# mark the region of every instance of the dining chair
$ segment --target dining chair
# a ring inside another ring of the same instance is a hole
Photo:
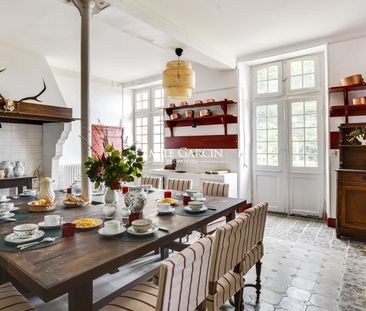
[[[202,183],[202,187],[201,191],[204,196],[205,196],[228,197],[229,191],[229,184],[225,183],[215,182],[203,181]],[[218,219],[199,229],[197,231],[201,233],[201,237],[214,232],[218,226],[222,225],[226,223],[226,217],[222,217]]]
[[[210,236],[199,240],[189,246],[182,251],[162,262],[160,270],[159,285],[147,282],[142,283],[118,297],[102,309],[102,311],[119,311],[123,310],[138,311],[183,311],[204,310],[205,300],[208,294],[208,282],[214,237]]]
[[[247,210],[246,210],[244,214],[249,216],[249,224],[248,224],[245,243],[247,243],[248,247],[248,251],[244,259],[243,263],[243,267],[244,279],[246,274],[254,265],[256,268],[256,284],[245,284],[245,287],[254,287],[256,290],[256,303],[260,302],[259,301],[261,290],[261,268],[262,264],[261,260],[264,254],[263,243],[264,233],[266,221],[266,217],[268,208],[268,203],[262,202],[255,206]]]
[[[28,301],[23,295],[19,293],[17,289],[9,282],[0,286],[0,310],[5,311],[31,311],[36,310]]]
[[[185,191],[192,188],[192,180],[188,179],[174,179],[170,178],[168,179],[167,188],[165,189],[172,190],[181,191]]]
[[[151,184],[154,188],[159,189],[160,189],[162,184],[162,180],[161,177],[148,176],[145,176],[141,177],[141,185],[147,185]]]
[[[242,295],[244,286],[243,271],[243,260],[247,251],[245,241],[245,234],[247,227],[249,215],[244,215],[233,220],[216,229],[213,250],[212,259],[209,276],[209,293],[207,299],[206,298],[208,311],[215,311],[233,296],[235,300],[235,310],[241,310],[242,306]]]

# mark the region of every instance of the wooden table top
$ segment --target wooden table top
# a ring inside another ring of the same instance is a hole
[[[214,220],[231,213],[246,202],[241,199],[214,197],[207,197],[206,206],[218,208],[216,213],[199,217],[188,217],[174,214],[170,215],[158,216],[156,210],[156,200],[162,198],[163,194],[160,190],[148,195],[148,201],[143,213],[143,217],[151,219],[160,226],[168,228],[169,232],[154,240],[133,242],[128,242],[106,238],[98,234],[97,229],[76,233],[75,237],[67,238],[62,242],[44,249],[19,252],[15,253],[0,251],[0,268],[7,272],[35,294],[47,302],[64,294],[88,281],[93,280],[107,273],[112,272],[123,265],[173,241],[209,223]],[[103,218],[102,209],[103,205],[90,205],[79,208],[66,208],[60,203],[52,213],[62,215],[65,221],[69,222],[82,217],[92,217]],[[37,223],[43,220],[45,213],[32,213],[29,219],[12,223],[0,223],[0,234],[11,232],[13,227],[21,223]],[[15,204],[23,210],[27,210],[27,200],[14,200]],[[56,201],[61,202],[64,195],[59,193]],[[122,219],[118,212],[115,219]]]

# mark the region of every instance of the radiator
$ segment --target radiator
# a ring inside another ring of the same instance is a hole
[[[60,165],[59,169],[58,178],[58,188],[61,189],[65,189],[69,187],[75,180],[76,179],[80,178],[81,174],[81,165],[79,164],[72,164],[68,165]]]

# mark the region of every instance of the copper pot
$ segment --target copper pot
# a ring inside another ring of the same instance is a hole
[[[176,105],[174,103],[170,103],[169,106],[169,108],[176,108]]]
[[[188,102],[186,101],[182,101],[180,104],[180,106],[187,106],[188,104]]]
[[[185,117],[188,118],[193,118],[194,116],[194,111],[192,110],[189,110],[185,111]]]
[[[5,170],[0,170],[0,179],[4,179],[5,177]]]
[[[354,98],[353,101],[353,105],[366,104],[366,97],[357,97],[359,98]]]
[[[195,99],[194,104],[203,104],[203,101],[201,100],[196,100]]]
[[[178,113],[175,113],[171,114],[170,118],[171,120],[175,120],[180,118],[180,115]]]
[[[212,103],[216,101],[212,98],[210,98],[206,100],[206,103]]]
[[[203,109],[205,110],[201,110],[200,113],[200,117],[210,116],[212,114],[210,110],[211,109]]]
[[[342,86],[347,86],[360,84],[364,83],[363,79],[361,74],[354,74],[356,75],[349,76],[341,79]]]

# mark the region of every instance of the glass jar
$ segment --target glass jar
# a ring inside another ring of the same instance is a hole
[[[72,194],[76,196],[80,196],[82,194],[81,187],[81,182],[80,178],[77,178],[72,184],[71,186]]]

